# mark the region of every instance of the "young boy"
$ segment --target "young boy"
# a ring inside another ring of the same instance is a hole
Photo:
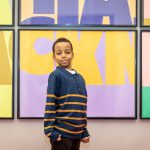
[[[52,48],[53,52],[53,58],[58,64],[57,68],[50,74],[48,81],[47,96],[45,109],[44,122],[44,128],[45,134],[49,137],[52,146],[52,150],[80,150],[80,140],[84,143],[89,143],[89,134],[86,128],[87,124],[86,109],[87,98],[87,94],[85,86],[85,82],[82,76],[72,69],[71,63],[74,56],[73,51],[73,47],[71,43],[68,39],[64,38],[58,38],[54,43]]]

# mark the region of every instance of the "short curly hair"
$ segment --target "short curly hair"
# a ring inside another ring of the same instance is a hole
[[[52,50],[54,54],[55,50],[55,45],[60,42],[66,42],[70,44],[71,48],[72,52],[73,51],[73,47],[71,42],[69,42],[71,41],[66,38],[62,37],[60,38],[59,38],[53,43]]]

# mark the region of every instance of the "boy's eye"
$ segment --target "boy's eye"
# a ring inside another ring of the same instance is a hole
[[[70,54],[72,52],[68,51],[67,50],[66,54]]]
[[[60,55],[61,55],[61,52],[58,52],[55,54]]]
[[[70,50],[66,50],[65,52],[66,54],[70,54],[72,52]]]

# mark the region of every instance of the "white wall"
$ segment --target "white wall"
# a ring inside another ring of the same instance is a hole
[[[91,142],[88,144],[81,144],[81,150],[135,150],[149,150],[150,148],[150,121],[148,120],[88,120],[88,126],[91,136]],[[44,134],[43,131],[43,121],[41,120],[20,120],[14,119],[16,120],[0,120],[0,150],[50,150],[50,145],[48,140]]]

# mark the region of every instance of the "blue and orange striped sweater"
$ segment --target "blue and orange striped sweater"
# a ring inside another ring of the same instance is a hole
[[[86,127],[87,125],[86,105],[87,101],[87,94],[85,86],[85,82],[83,78],[80,74],[77,73],[73,74],[68,71],[64,68],[58,66],[50,75],[48,81],[47,96],[45,109],[44,122],[44,131],[47,136],[53,141],[55,141],[61,134],[61,137],[70,138],[79,138],[81,139],[85,137],[89,136],[89,134]]]

